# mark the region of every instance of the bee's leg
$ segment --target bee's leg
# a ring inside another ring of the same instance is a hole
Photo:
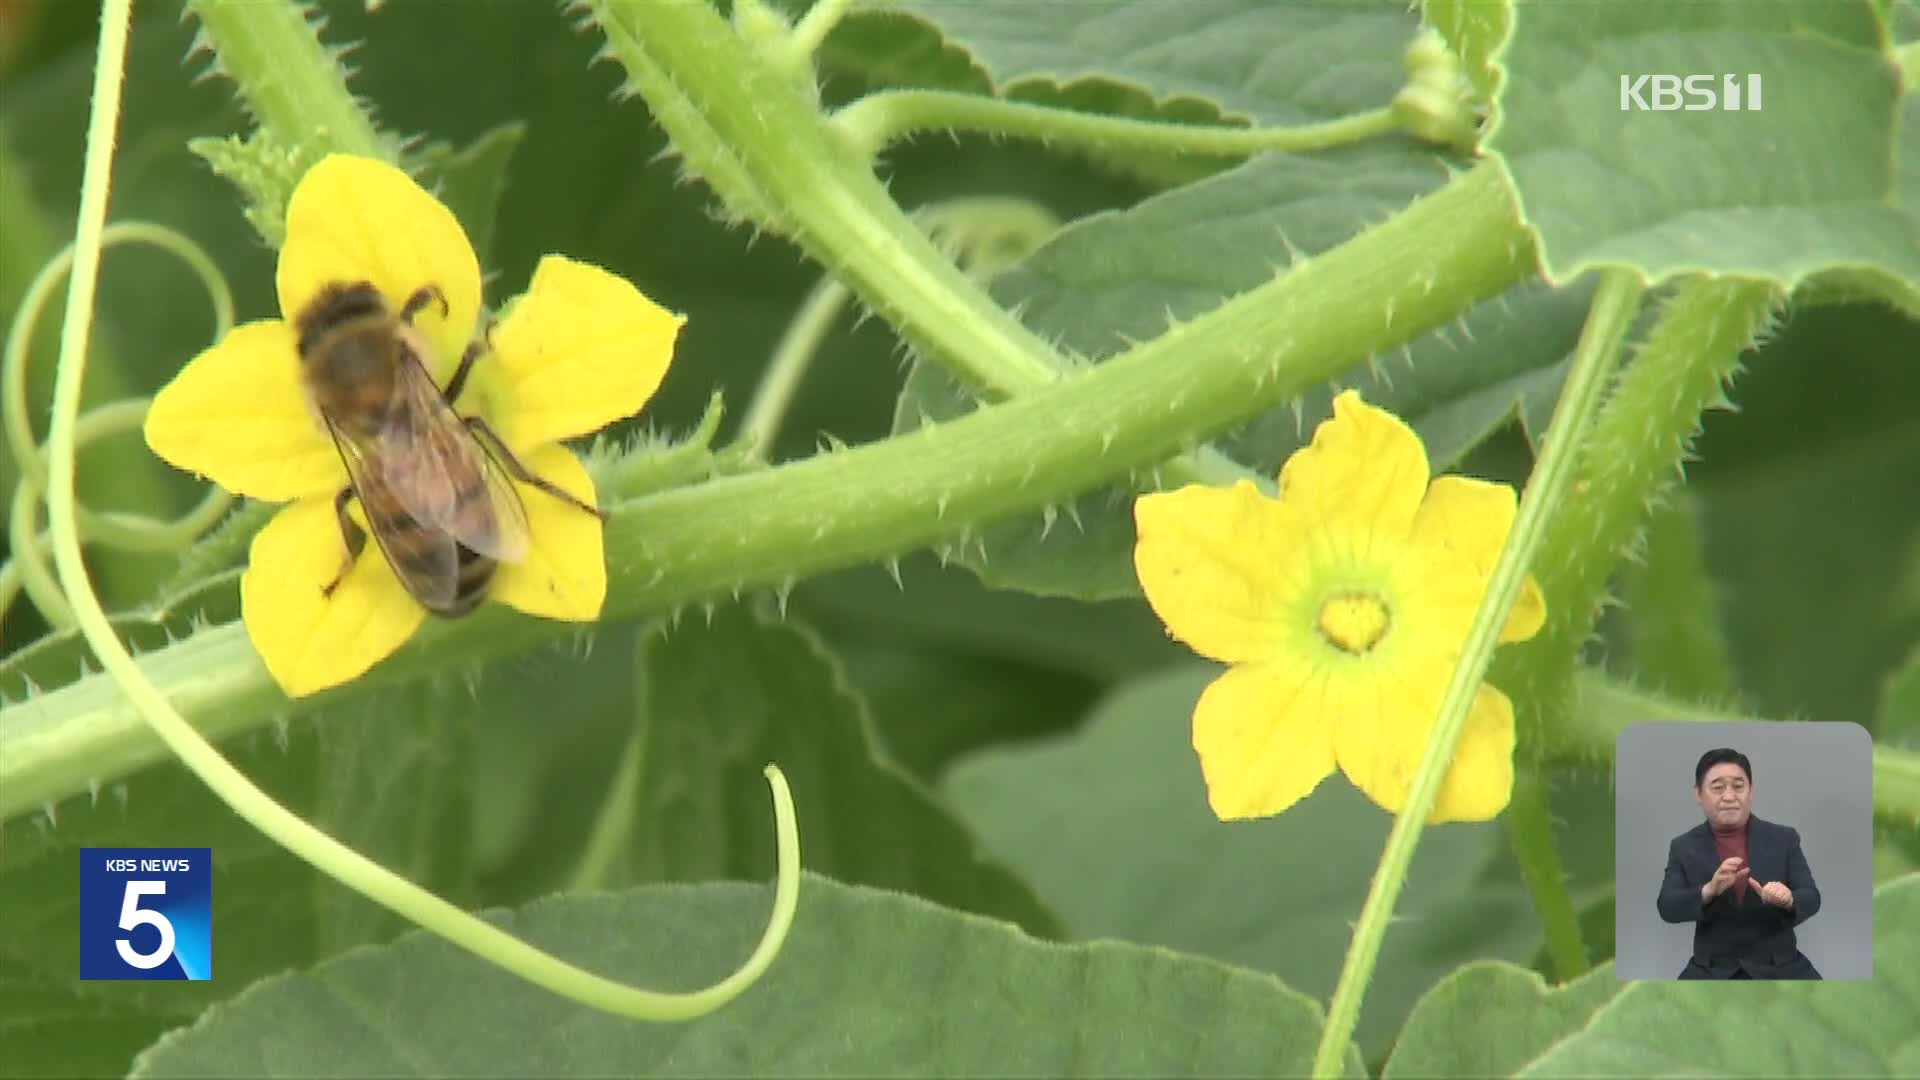
[[[481,336],[467,346],[452,377],[445,388],[444,395],[449,405],[456,404],[474,363],[493,348],[492,338],[495,322],[492,318],[488,317]]]
[[[450,314],[450,308],[443,294],[437,286],[429,284],[415,291],[404,304],[400,313],[400,320],[411,323],[412,319],[430,303],[438,303],[444,317]]]
[[[496,458],[508,471],[514,479],[532,486],[604,521],[608,518],[605,512],[582,501],[551,482],[532,473],[512,452],[482,416],[462,418],[469,430],[489,444]]]
[[[350,486],[341,489],[334,498],[334,508],[347,553],[341,568],[332,580],[322,587],[322,595],[329,598],[343,579],[356,563],[365,546],[366,532],[347,514],[347,504],[354,491]]]

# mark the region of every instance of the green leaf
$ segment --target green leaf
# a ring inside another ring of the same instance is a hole
[[[1323,1016],[1316,1003],[1269,977],[1198,958],[1117,943],[1063,946],[1032,941],[1005,924],[947,911],[914,898],[807,876],[790,938],[766,975],[736,1002],[705,1018],[682,1024],[645,1024],[589,1010],[523,982],[420,931],[386,947],[353,951],[307,972],[264,980],[141,1054],[133,1076],[469,1075],[1221,1076],[1304,1074],[1310,1067]],[[492,919],[503,928],[611,977],[690,989],[725,974],[749,948],[768,907],[766,889],[733,884],[646,887],[621,893],[549,899]],[[1364,1076],[1358,1057],[1349,1051],[1343,1075]]]
[[[528,132],[525,122],[511,122],[493,127],[459,150],[444,141],[427,144],[415,156],[421,181],[451,209],[463,226],[483,268],[490,268],[496,217],[507,182],[507,171],[510,161]]]
[[[1920,1041],[1913,1037],[1920,1012],[1920,875],[1911,875],[1874,890],[1874,979],[1848,982],[1759,982],[1737,994],[1705,993],[1673,981],[1645,981],[1629,985],[1585,1025],[1516,1074],[1529,1077],[1641,1076],[1709,1072],[1715,1075],[1756,1077],[1864,1075],[1912,1076],[1920,1067]]]
[[[923,778],[938,777],[956,756],[993,743],[1061,733],[1079,721],[1107,682],[1188,656],[1144,606],[1126,601],[1092,605],[989,589],[964,569],[939,567],[933,557],[924,553],[899,560],[897,585],[888,569],[868,567],[829,574],[796,586],[789,610],[827,635],[847,664],[849,678],[869,703],[884,745],[901,764]]]
[[[1189,951],[1272,972],[1291,985],[1322,998],[1331,992],[1392,819],[1336,774],[1305,800],[1272,819],[1224,824],[1212,816],[1189,734],[1191,706],[1218,668],[1189,663],[1131,681],[1109,698],[1077,734],[1036,747],[990,751],[955,766],[946,788],[988,848],[1024,872],[1080,941],[1109,937]],[[1515,878],[1491,879],[1480,870],[1506,843],[1498,824],[1448,824],[1425,832],[1409,875],[1419,886],[1404,893],[1372,979],[1356,1036],[1369,1059],[1383,1052],[1418,995],[1465,960],[1492,956],[1524,961],[1540,936],[1526,896]]]
[[[1654,280],[1697,270],[1766,277],[1792,287],[1816,272],[1838,269],[1872,273],[1890,289],[1911,292],[1920,272],[1920,164],[1897,174],[1900,83],[1881,22],[1869,0],[1751,0],[1677,5],[1649,1],[1607,4],[1529,3],[1516,6],[1512,36],[1500,58],[1509,76],[1487,149],[1507,161],[1527,217],[1539,231],[1542,263],[1550,280],[1566,281],[1596,267],[1629,267]],[[1719,95],[1722,75],[1760,75],[1763,94],[1760,110],[1643,111],[1623,106],[1622,78],[1631,89],[1642,75],[1710,76]]]
[[[1444,177],[1440,158],[1405,144],[1371,144],[1310,156],[1270,153],[1214,178],[1145,201],[1129,210],[1093,216],[1070,225],[992,284],[993,295],[1073,355],[1100,360],[1161,332],[1170,321],[1191,318],[1262,282],[1280,268],[1333,247],[1438,185]],[[1557,291],[1526,285],[1473,309],[1458,324],[1419,336],[1396,355],[1361,358],[1338,383],[1403,416],[1426,441],[1433,469],[1445,470],[1516,414],[1543,415],[1551,410],[1592,289],[1590,282]],[[941,554],[975,571],[991,587],[1100,600],[1139,594],[1132,568],[1132,492],[1109,487],[1037,517],[1018,520],[946,544]],[[1224,435],[1214,444],[1241,463],[1269,477],[1330,413],[1336,387],[1328,385]],[[910,375],[895,411],[896,432],[961,415],[976,405],[974,396],[937,368],[919,362]]]
[[[1920,529],[1920,502],[1906,496],[1920,472],[1920,427],[1913,424],[1910,403],[1920,398],[1920,325],[1877,304],[1794,310],[1785,326],[1753,356],[1733,388],[1738,413],[1707,413],[1687,478],[1699,501],[1706,560],[1725,617],[1723,626],[1737,690],[1756,712],[1780,716],[1867,719],[1875,714],[1878,684],[1912,649],[1920,619],[1901,606],[1894,580]],[[1846,356],[1845,392],[1835,393],[1833,357]]]
[[[1381,1079],[1506,1076],[1579,1028],[1621,989],[1611,964],[1603,965],[1569,983],[1552,987],[1534,971],[1502,963],[1472,963],[1447,977],[1421,998],[1398,1038]]]
[[[885,640],[878,635],[851,642],[836,634],[836,645],[853,686],[870,702],[877,732],[889,755],[921,780],[938,777],[954,758],[989,745],[1063,731],[1088,710],[1098,692],[1089,680],[1036,665],[953,653]]]
[[[317,779],[313,817],[331,836],[404,877],[427,886],[457,903],[471,893],[474,854],[469,842],[467,750],[476,708],[465,690],[429,680],[396,688],[383,699],[384,708],[377,711],[333,709],[315,720],[320,739],[312,763]],[[314,887],[317,956],[329,956],[355,945],[388,939],[409,925],[391,912],[330,878],[320,877]]]
[[[641,770],[639,814],[623,853],[631,860],[630,881],[754,879],[768,877],[774,864],[773,825],[762,768],[771,761],[786,773],[795,795],[805,866],[835,879],[918,894],[943,905],[1008,919],[1041,936],[1058,935],[1057,922],[1023,881],[981,852],[976,841],[938,796],[884,756],[864,701],[848,686],[843,669],[814,632],[751,606],[732,604],[705,618],[686,618],[677,629],[643,635],[636,664]]]
[[[133,1053],[168,1027],[183,1023],[251,980],[317,959],[311,895],[317,875],[233,814],[184,768],[171,764],[149,769],[98,792],[0,825],[0,980],[0,1076],[123,1074]],[[214,852],[212,920],[216,936],[215,979],[202,982],[83,982],[75,979],[79,944],[79,849],[86,846],[209,846]],[[313,735],[303,724],[277,740],[264,732],[224,748],[236,764],[275,798],[301,807],[311,802]]]
[[[245,137],[198,137],[187,141],[187,149],[205,161],[215,174],[230,182],[244,201],[243,215],[265,243],[276,249],[284,243],[286,209],[300,178],[319,158],[310,145],[291,146],[278,142],[271,132],[259,128]]]
[[[1405,5],[1391,0],[1340,0],[1330,3],[1277,4],[1256,0],[1083,0],[1061,4],[1034,4],[1019,0],[897,0],[877,10],[915,17],[937,28],[948,44],[963,49],[999,92],[1012,97],[1057,95],[1087,81],[1109,83],[1143,97],[1156,107],[1193,117],[1191,102],[1209,106],[1214,115],[1274,124],[1302,124],[1338,118],[1368,107],[1384,107],[1405,81],[1400,57],[1416,26]]]
[[[900,560],[898,585],[887,569],[869,567],[845,571],[800,583],[792,595],[792,611],[850,641],[875,636],[894,641],[911,641],[945,652],[1024,662],[1106,683],[1191,657],[1189,650],[1170,640],[1161,624],[1143,604],[1117,601],[1095,604],[991,590],[963,570],[939,567],[931,556],[919,555]]]

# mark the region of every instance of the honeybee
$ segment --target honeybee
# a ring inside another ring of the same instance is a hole
[[[485,334],[468,346],[444,391],[434,383],[423,362],[431,347],[412,320],[431,303],[447,311],[446,299],[433,284],[417,289],[396,314],[373,284],[365,281],[327,285],[295,318],[304,388],[344,462],[350,483],[336,494],[333,505],[347,553],[341,570],[321,591],[329,597],[357,562],[370,530],[404,588],[428,611],[447,618],[466,614],[480,602],[498,564],[523,561],[530,543],[525,509],[512,481],[517,480],[604,520],[604,513],[527,470],[481,416],[461,417],[454,408],[474,364],[487,350]],[[364,530],[349,514],[349,501],[358,500],[368,525]]]

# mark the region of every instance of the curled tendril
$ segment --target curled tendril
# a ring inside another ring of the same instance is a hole
[[[21,478],[13,493],[8,518],[10,560],[0,567],[0,618],[23,588],[53,629],[71,628],[74,619],[46,557],[47,536],[38,529],[39,508],[48,484],[47,452],[33,434],[27,401],[26,366],[33,333],[59,282],[73,268],[76,248],[70,245],[42,266],[23,297],[0,354],[0,418],[10,452],[21,468]],[[81,541],[132,551],[181,550],[220,519],[232,502],[231,494],[211,486],[199,504],[178,519],[164,520],[141,514],[74,508]],[[105,227],[99,240],[103,249],[121,243],[143,243],[178,256],[205,285],[213,309],[215,342],[224,337],[235,323],[235,309],[229,284],[204,249],[183,233],[152,222],[124,222]],[[141,426],[150,401],[138,397],[103,405],[80,416],[75,431],[76,449]]]
[[[80,393],[84,377],[131,15],[131,0],[104,0],[102,10],[76,240],[56,372],[48,446],[46,492],[52,552],[61,587],[72,606],[73,621],[109,677],[177,758],[239,816],[297,857],[364,896],[502,968],[578,1003],[640,1020],[686,1020],[714,1011],[753,984],[772,962],[792,925],[799,885],[798,836],[790,790],[778,769],[769,765],[765,773],[773,794],[778,871],[772,914],[758,946],[742,966],[709,988],[685,994],[650,991],[588,972],[478,918],[333,839],[258,789],[177,712],[119,642],[92,588],[82,556],[74,488]]]
[[[915,212],[914,219],[939,249],[969,274],[984,280],[1024,258],[1059,228],[1060,220],[1038,202],[1018,197],[981,196],[956,198],[926,205]],[[743,420],[740,435],[728,454],[747,460],[765,461],[801,378],[851,296],[848,287],[835,277],[823,277],[803,300],[781,337]]]

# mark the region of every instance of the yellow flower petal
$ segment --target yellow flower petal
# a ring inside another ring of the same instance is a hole
[[[1383,809],[1396,814],[1403,810],[1412,779],[1423,757],[1450,670],[1445,663],[1414,664],[1371,680],[1372,694],[1349,694],[1348,711],[1335,730],[1334,745],[1339,767],[1358,788]],[[1511,704],[1502,692],[1483,684],[1477,691],[1466,725],[1429,821],[1488,820],[1505,808],[1511,794],[1514,729]]]
[[[207,477],[233,493],[274,502],[337,492],[347,481],[344,465],[309,405],[301,385],[293,331],[287,324],[274,319],[235,327],[221,342],[199,354],[157,394],[144,422],[144,437],[155,453],[180,469]]]
[[[683,318],[661,308],[624,279],[599,268],[551,254],[540,261],[529,287],[493,333],[494,352],[480,361],[473,379],[483,407],[508,445],[519,450],[587,433],[639,412],[664,379]]]
[[[1280,663],[1233,666],[1203,691],[1193,713],[1193,744],[1199,756],[1212,809],[1221,821],[1278,814],[1310,793],[1335,767],[1330,723],[1338,720],[1325,711],[1310,670],[1298,664]]]
[[[1463,559],[1480,581],[1482,591],[1510,531],[1516,510],[1516,495],[1510,486],[1463,477],[1445,476],[1434,479],[1413,523],[1412,538],[1415,545],[1441,548]],[[1543,625],[1545,614],[1544,598],[1536,582],[1529,577],[1503,628],[1501,641],[1518,641],[1532,637]]]
[[[1513,785],[1514,720],[1511,701],[1499,690],[1483,683],[1476,695],[1450,767],[1429,818],[1432,822],[1492,820],[1508,805]]]
[[[1280,474],[1280,500],[1291,508],[1328,517],[1365,520],[1371,528],[1389,536],[1403,536],[1410,526],[1428,485],[1429,466],[1423,445],[1413,431],[1396,416],[1363,402],[1357,392],[1348,389],[1337,396],[1333,403],[1334,416],[1318,426],[1311,444],[1291,456]]]
[[[447,303],[445,316],[436,302],[421,311],[413,321],[436,344],[438,355],[424,359],[437,382],[444,383],[476,331],[481,301],[481,278],[476,255],[455,215],[402,171],[379,160],[334,154],[314,165],[297,184],[288,204],[285,239],[278,262],[277,287],[283,317],[292,323],[327,284],[371,281],[396,313],[422,286],[437,286]]]
[[[303,696],[356,678],[405,643],[425,617],[425,611],[407,595],[371,536],[357,562],[330,598],[321,589],[340,571],[346,553],[330,497],[297,501],[280,512],[255,535],[241,583],[242,615],[249,635],[270,673],[290,696]]]
[[[531,542],[525,561],[499,566],[490,589],[491,598],[532,615],[570,621],[590,621],[598,617],[604,601],[607,583],[601,520],[547,492],[517,482],[516,487],[527,513]],[[530,470],[590,505],[597,505],[593,481],[580,461],[562,445],[550,444],[520,458]]]
[[[1135,570],[1146,598],[1172,634],[1203,655],[1230,663],[1263,659],[1273,653],[1288,631],[1283,622],[1300,586],[1297,553],[1300,549],[1296,517],[1244,479],[1229,490],[1192,484],[1177,491],[1144,495],[1135,501],[1137,540],[1134,556]]]
[[[1396,663],[1355,663],[1331,680],[1330,698],[1338,694],[1338,714],[1333,739],[1338,766],[1352,783],[1377,804],[1394,813],[1401,808],[1424,749],[1449,672],[1448,661],[1435,662],[1432,656],[1409,656]]]

